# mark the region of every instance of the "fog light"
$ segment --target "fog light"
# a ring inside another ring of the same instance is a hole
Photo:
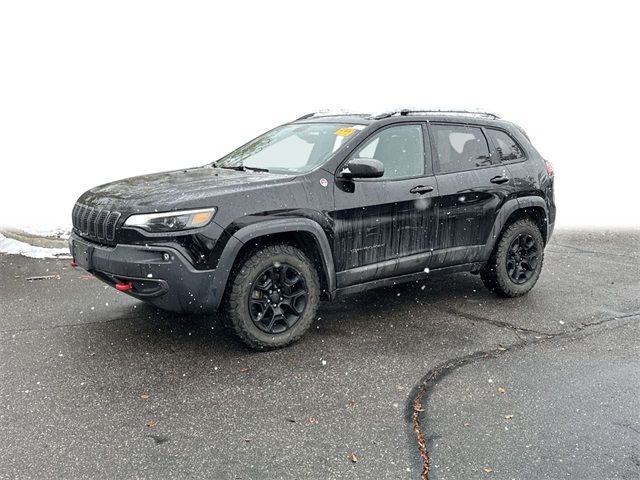
[[[163,253],[163,260],[165,261],[169,261],[170,259],[170,255],[167,253]]]

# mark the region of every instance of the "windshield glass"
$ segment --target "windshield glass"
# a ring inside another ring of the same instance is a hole
[[[348,139],[366,126],[362,125],[324,123],[291,124],[278,127],[257,138],[215,162],[215,167],[230,168],[264,169],[287,173],[302,173],[310,171],[323,163]]]

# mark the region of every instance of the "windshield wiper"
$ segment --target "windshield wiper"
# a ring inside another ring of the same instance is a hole
[[[265,168],[256,167],[248,166],[244,166],[244,168],[250,170],[258,172],[269,172],[269,170]]]
[[[249,170],[259,172],[269,172],[269,170],[264,168],[255,167],[242,165],[232,166],[224,166],[218,165],[215,163],[212,165],[217,168],[232,169],[232,170],[241,171],[245,171]]]

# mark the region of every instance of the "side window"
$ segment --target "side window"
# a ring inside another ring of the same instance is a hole
[[[388,127],[368,140],[354,154],[354,158],[373,158],[383,163],[385,171],[382,179],[390,179],[411,177],[424,175],[424,169],[425,159],[422,126],[413,124]]]
[[[491,164],[490,153],[486,138],[480,128],[454,125],[432,125],[431,127],[434,135],[437,153],[437,159],[440,173],[454,172],[459,171],[469,170]]]
[[[524,153],[516,141],[509,135],[503,131],[488,129],[487,131],[496,149],[500,161],[509,161],[523,159],[525,158]]]

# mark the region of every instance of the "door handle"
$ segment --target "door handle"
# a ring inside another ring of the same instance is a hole
[[[490,182],[496,184],[501,184],[505,183],[509,181],[509,177],[508,177],[504,175],[499,175],[501,176],[496,176],[490,179]]]
[[[431,192],[434,188],[431,186],[427,186],[419,185],[410,189],[410,193],[417,194],[422,194]]]

